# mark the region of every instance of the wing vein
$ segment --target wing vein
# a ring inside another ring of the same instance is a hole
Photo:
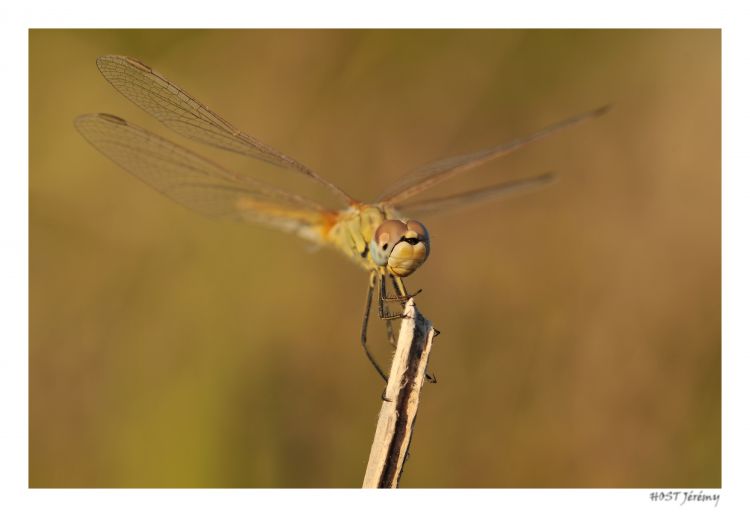
[[[76,128],[93,146],[121,167],[159,192],[182,205],[208,216],[221,216],[265,224],[318,241],[328,211],[309,199],[285,191],[246,176],[238,175],[183,147],[115,116],[106,114],[80,115],[75,121]]]
[[[182,136],[229,151],[234,152],[303,174],[320,184],[350,205],[356,202],[341,189],[304,165],[239,130],[187,92],[154,70],[135,59],[123,56],[109,55],[97,58],[97,65],[104,78],[122,94],[145,111]]]
[[[405,176],[380,196],[379,201],[390,204],[396,205],[442,182],[455,176],[522,148],[529,144],[543,139],[563,130],[579,124],[585,121],[602,115],[610,109],[612,105],[607,105],[590,111],[579,114],[546,127],[525,137],[515,139],[501,145],[471,153],[435,161],[418,168]]]

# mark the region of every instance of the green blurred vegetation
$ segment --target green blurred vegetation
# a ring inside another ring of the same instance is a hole
[[[96,70],[95,57],[111,53],[133,55],[163,73],[247,132],[299,159],[363,200],[371,200],[402,173],[425,162],[499,143],[574,113],[614,101],[612,113],[440,187],[435,195],[555,169],[562,181],[543,192],[425,220],[433,239],[433,258],[406,283],[424,289],[419,306],[441,331],[431,365],[441,382],[426,389],[402,487],[716,487],[721,485],[720,32],[715,30],[309,31],[105,31],[31,30],[30,39],[30,485],[34,487],[355,487],[361,484],[380,401],[381,384],[357,344],[367,276],[330,251],[312,252],[292,237],[262,228],[202,219],[148,189],[98,154],[73,129],[72,118],[84,112],[112,112],[181,142],[109,86]],[[255,162],[187,144],[222,163],[303,193],[321,195],[308,182]],[[384,330],[375,323],[370,331],[384,361],[388,354]]]

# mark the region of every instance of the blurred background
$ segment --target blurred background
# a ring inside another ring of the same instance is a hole
[[[205,219],[168,200],[124,172],[88,145],[71,125],[75,115],[108,111],[185,144],[118,93],[99,74],[94,59],[102,54],[126,54],[149,64],[248,133],[308,165],[355,196],[368,202],[404,173],[427,162],[501,143],[576,113],[613,102],[611,113],[439,186],[425,198],[555,170],[561,181],[543,191],[424,219],[432,235],[432,257],[406,284],[423,289],[418,306],[440,331],[430,363],[440,382],[426,386],[402,487],[721,487],[720,122],[721,32],[716,30],[519,30],[163,31],[31,30],[30,35],[30,481],[32,487],[360,487],[380,405],[382,385],[357,343],[368,276],[331,250],[314,251],[294,237],[260,227]],[[227,166],[326,202],[332,200],[308,181],[261,163],[187,142],[187,146]],[[382,325],[373,319],[369,339],[384,363],[390,354]]]

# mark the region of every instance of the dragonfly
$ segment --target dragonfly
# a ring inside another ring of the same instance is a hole
[[[409,294],[403,280],[424,264],[431,252],[430,234],[424,224],[401,214],[426,215],[537,189],[553,182],[556,174],[547,173],[523,179],[502,182],[480,189],[418,201],[414,197],[443,182],[561,131],[602,115],[610,109],[608,105],[575,115],[527,135],[496,146],[429,163],[406,174],[371,203],[360,202],[307,166],[238,129],[169,79],[135,58],[116,55],[98,57],[96,64],[103,77],[124,96],[176,133],[189,139],[264,162],[309,179],[330,192],[341,203],[339,208],[326,207],[308,198],[261,181],[246,173],[234,172],[186,148],[112,114],[100,113],[79,115],[74,122],[75,127],[91,145],[123,169],[174,201],[205,216],[231,219],[264,225],[293,234],[319,245],[332,247],[370,274],[360,340],[367,358],[381,377],[387,381],[387,376],[367,347],[367,329],[374,293],[378,293],[378,317],[386,322],[388,338],[393,346],[394,337],[391,321],[402,317],[401,313],[390,313],[387,303],[404,303],[422,290]],[[389,295],[387,283],[392,282],[395,295]]]

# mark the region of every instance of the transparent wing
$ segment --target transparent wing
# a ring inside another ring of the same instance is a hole
[[[327,211],[311,200],[292,194],[245,176],[238,175],[180,146],[113,115],[105,114],[90,114],[77,117],[74,122],[77,129],[94,147],[124,169],[171,199],[202,214],[213,217],[226,217],[264,224],[317,241],[320,235],[320,229],[332,213]]]
[[[447,196],[420,201],[404,203],[395,206],[398,210],[411,216],[429,214],[438,212],[442,213],[448,211],[466,207],[484,202],[537,190],[556,181],[557,175],[553,173],[548,173],[534,177],[506,182],[476,190],[469,191]]]
[[[430,163],[415,170],[405,176],[380,196],[379,201],[390,204],[398,205],[403,201],[416,195],[450,178],[517,150],[531,143],[545,138],[565,129],[602,115],[610,109],[611,105],[607,105],[569,118],[554,124],[525,137],[519,138],[498,146],[468,154],[449,158]]]
[[[123,95],[177,133],[197,141],[254,158],[301,173],[321,184],[348,204],[352,204],[354,200],[338,187],[299,162],[275,150],[251,136],[243,133],[178,86],[136,59],[123,56],[110,55],[97,58],[97,66],[105,78]]]

